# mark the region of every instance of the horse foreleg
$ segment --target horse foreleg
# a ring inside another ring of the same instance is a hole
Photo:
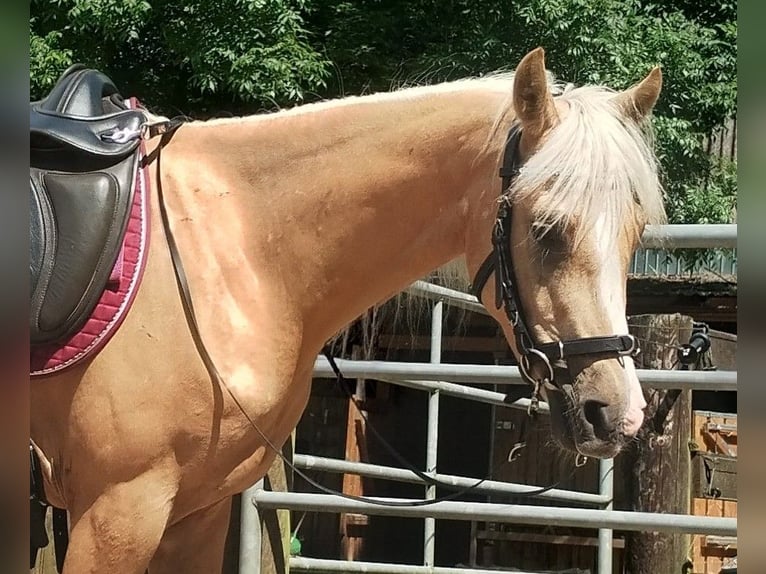
[[[128,481],[111,486],[100,495],[84,510],[71,508],[72,524],[69,544],[62,574],[144,574],[151,559],[159,545],[169,517],[175,492],[156,472],[149,472]]]
[[[160,545],[149,566],[149,574],[213,574],[222,572],[225,545],[231,509],[232,499],[229,497],[213,505],[195,512],[168,528],[161,540]]]

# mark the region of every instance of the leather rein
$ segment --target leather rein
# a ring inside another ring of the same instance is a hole
[[[502,181],[500,203],[492,233],[492,249],[477,271],[472,284],[471,292],[481,300],[481,294],[493,273],[495,278],[495,305],[497,309],[503,309],[512,326],[519,359],[519,369],[524,379],[535,387],[530,408],[535,411],[538,407],[540,388],[544,386],[551,390],[561,390],[554,375],[554,366],[567,368],[567,359],[575,356],[602,355],[618,357],[627,356],[636,357],[640,352],[640,347],[636,338],[631,334],[589,337],[538,344],[530,332],[521,301],[515,275],[511,246],[512,201],[509,192],[522,167],[519,149],[522,132],[521,126],[516,122],[510,130],[499,174]],[[542,365],[543,376],[533,374],[535,363]]]

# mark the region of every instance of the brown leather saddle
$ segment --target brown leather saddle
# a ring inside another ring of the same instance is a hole
[[[80,329],[90,316],[106,286],[120,251],[127,225],[134,191],[134,180],[138,166],[141,129],[146,120],[143,110],[130,108],[110,79],[100,71],[76,65],[66,71],[46,98],[30,104],[30,253],[31,299],[29,323],[31,345],[65,341]]]

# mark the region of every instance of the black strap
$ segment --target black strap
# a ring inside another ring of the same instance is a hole
[[[158,145],[150,154],[143,157],[140,164],[142,168],[152,163],[155,159],[159,160],[160,151],[172,138],[176,131],[180,127],[190,119],[185,116],[177,116],[166,121],[144,126],[142,130],[142,138],[149,139],[158,136],[162,136]]]
[[[495,271],[495,263],[496,265],[494,249],[485,259],[476,272],[473,283],[471,286],[470,290],[473,295],[480,299],[481,298],[481,294],[489,279]]]
[[[37,453],[31,440],[29,446],[30,458],[30,500],[45,506],[49,506],[45,497],[42,474],[42,471]]]
[[[48,505],[45,499],[42,475],[39,459],[31,440],[29,448],[30,454],[30,512],[29,516],[30,530],[30,569],[34,568],[37,558],[38,550],[48,545],[49,541],[45,525],[45,519]]]
[[[582,355],[609,354],[624,355],[633,353],[638,347],[637,340],[631,335],[616,335],[582,338],[578,339],[537,345],[536,348],[545,354],[551,361],[562,360],[568,357]]]
[[[504,151],[502,164],[498,172],[502,180],[501,189],[501,198],[509,193],[512,183],[519,173],[521,166],[518,153],[522,132],[520,125],[514,124],[510,130]],[[476,274],[471,288],[472,292],[478,299],[497,266],[497,256],[494,248],[484,260]],[[501,212],[500,206],[497,219],[506,225],[510,235],[510,213],[505,218]],[[495,238],[497,234],[497,221],[493,233],[493,249],[495,246]],[[512,205],[507,201],[506,209],[510,212]],[[500,309],[500,303],[496,306]]]
[[[522,132],[519,124],[514,124],[510,131],[499,172],[502,182],[500,203],[492,233],[492,249],[476,272],[471,290],[478,299],[493,273],[495,278],[495,304],[497,309],[503,308],[506,316],[512,325],[524,377],[531,383],[536,385],[540,382],[530,379],[531,362],[535,361],[542,362],[553,383],[554,370],[551,364],[556,361],[565,361],[566,357],[589,355],[636,355],[640,350],[636,339],[630,335],[599,336],[537,344],[530,333],[518,290],[511,250],[511,231],[513,203],[509,196],[511,187],[521,168],[519,146]]]

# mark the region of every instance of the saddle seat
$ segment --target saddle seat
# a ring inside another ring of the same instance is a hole
[[[67,340],[87,321],[108,283],[121,249],[134,193],[134,182],[139,159],[140,130],[146,119],[143,110],[131,108],[108,77],[99,71],[76,65],[67,70],[44,100],[30,103],[30,272],[31,276],[30,341],[33,345]]]

